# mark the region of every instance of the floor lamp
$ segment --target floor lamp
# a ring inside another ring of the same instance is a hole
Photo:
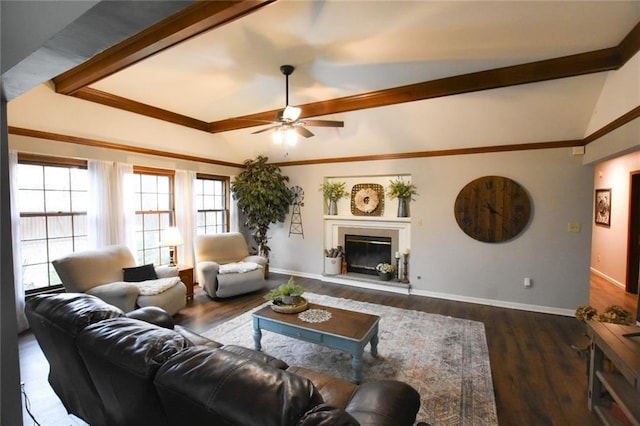
[[[180,231],[177,227],[169,227],[164,230],[162,234],[162,238],[160,242],[160,246],[165,247],[170,247],[170,262],[169,266],[176,266],[175,257],[176,247],[184,244]]]

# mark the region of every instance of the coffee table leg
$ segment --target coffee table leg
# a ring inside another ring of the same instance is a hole
[[[371,354],[373,357],[377,357],[378,356],[377,347],[378,342],[378,338],[377,329],[376,332],[372,337],[370,342],[371,350]]]
[[[362,363],[362,351],[358,351],[357,353],[353,353],[352,356],[353,381],[356,384],[360,384],[361,379]]]
[[[254,333],[253,331],[254,346],[255,350],[260,351],[261,349],[261,340],[262,334],[261,330],[259,326],[259,321],[257,318],[253,318],[253,325]]]

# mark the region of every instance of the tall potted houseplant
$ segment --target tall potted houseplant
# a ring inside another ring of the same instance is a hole
[[[243,170],[231,183],[231,190],[239,208],[246,218],[245,225],[252,233],[259,254],[268,258],[270,250],[267,235],[270,224],[283,222],[289,210],[292,200],[292,194],[286,184],[289,180],[288,176],[283,176],[279,167],[267,163],[269,157],[259,156],[254,160],[245,160]]]
[[[415,200],[413,196],[417,195],[417,188],[413,183],[406,182],[399,177],[396,181],[390,181],[390,185],[388,187],[387,194],[391,199],[398,198],[398,210],[397,217],[409,217],[409,204],[411,200]]]
[[[337,215],[337,201],[347,196],[349,194],[345,189],[346,182],[335,182],[325,181],[322,185],[320,189],[322,191],[325,198],[329,203],[328,212],[329,215]]]

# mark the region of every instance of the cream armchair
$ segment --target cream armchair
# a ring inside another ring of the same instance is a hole
[[[172,316],[186,305],[186,287],[180,280],[177,267],[148,265],[137,267],[132,252],[125,246],[109,246],[101,249],[71,253],[52,262],[67,292],[72,293],[85,293],[94,295],[126,312],[132,311],[138,307],[153,306],[161,307]]]
[[[264,272],[267,262],[265,257],[253,255],[249,255],[248,248],[243,235],[237,232],[196,236],[194,244],[195,250],[197,279],[199,284],[209,296],[216,298],[223,298],[255,291],[265,287]]]

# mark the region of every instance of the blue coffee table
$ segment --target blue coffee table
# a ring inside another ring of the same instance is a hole
[[[357,384],[361,382],[362,362],[362,356],[365,346],[369,343],[372,356],[377,357],[377,352],[379,316],[309,303],[309,309],[319,309],[329,311],[332,315],[329,320],[319,323],[311,323],[300,320],[297,314],[279,313],[267,306],[253,313],[254,345],[256,350],[261,350],[262,329],[297,339],[348,352],[352,355],[353,382]]]

